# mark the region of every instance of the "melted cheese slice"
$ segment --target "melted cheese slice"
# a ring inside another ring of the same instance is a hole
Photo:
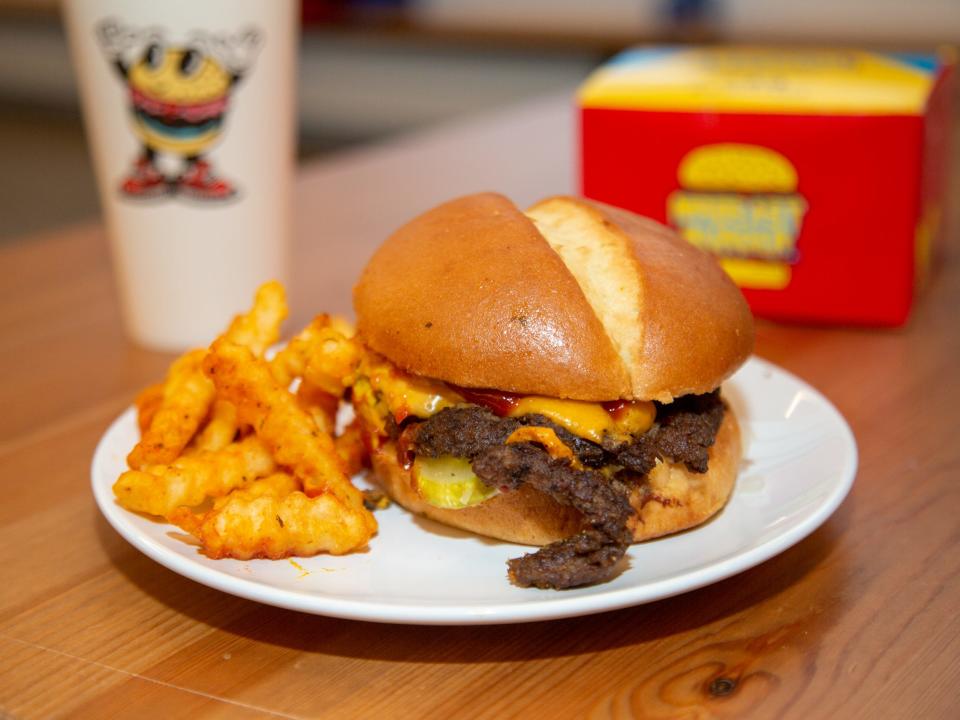
[[[525,442],[532,442],[542,445],[552,458],[567,460],[574,469],[580,470],[584,467],[572,450],[559,439],[553,429],[545,427],[523,426],[514,431],[506,440],[506,444]]]
[[[386,362],[371,364],[366,370],[367,377],[373,390],[379,394],[397,423],[411,415],[421,418],[427,418],[445,408],[461,404],[464,400],[442,383],[408,375]]]
[[[621,442],[629,440],[631,436],[645,432],[651,427],[655,419],[655,407],[652,402],[642,401],[628,402],[612,413],[599,403],[534,396],[523,396],[518,399],[507,417],[535,414],[543,416],[577,436],[598,444],[606,437]],[[369,393],[361,393],[371,406],[379,405],[381,413],[386,408],[398,423],[410,415],[425,419],[445,408],[464,405],[464,399],[443,383],[406,374],[381,357],[366,363],[361,372],[369,383]],[[365,384],[361,382],[354,387],[355,396],[358,388],[366,390]]]
[[[631,402],[615,413],[608,412],[601,404],[588,402],[535,396],[528,396],[520,399],[508,415],[512,417],[533,414],[542,415],[577,436],[600,444],[605,435],[619,441],[626,441],[633,435],[645,432],[652,426],[655,418],[655,405],[651,402]]]

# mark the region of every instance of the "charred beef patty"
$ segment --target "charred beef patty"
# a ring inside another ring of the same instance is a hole
[[[616,458],[612,462],[642,475],[648,473],[654,466],[657,458],[685,464],[691,472],[704,473],[708,470],[708,451],[714,442],[725,412],[725,406],[717,389],[711,393],[700,395],[686,395],[667,405],[657,403],[656,421],[649,431],[635,438],[628,443],[605,443],[604,448]]]
[[[606,463],[604,450],[599,446],[575,435],[541,415],[526,415],[516,418],[499,417],[488,410],[477,406],[447,408],[416,426],[413,444],[417,453],[431,457],[446,455],[468,458],[472,461],[485,450],[492,446],[501,446],[514,431],[523,426],[547,427],[554,431],[558,439],[570,448],[585,465],[599,467]]]
[[[657,458],[683,463],[693,472],[706,473],[708,450],[713,444],[726,408],[717,390],[709,394],[684,396],[667,405],[657,403],[656,421],[649,431],[626,442],[606,441],[602,447],[575,435],[541,415],[531,414],[516,418],[500,417],[478,406],[445,409],[414,427],[411,446],[420,454],[430,457],[450,455],[474,460],[483,450],[494,445],[502,445],[513,432],[523,426],[548,427],[555,432],[559,440],[569,447],[584,465],[596,468],[608,465],[619,465],[643,476],[654,467]]]
[[[504,419],[479,406],[445,409],[430,418],[405,427],[406,446],[414,453],[429,457],[448,455],[468,458],[476,475],[486,484],[506,492],[526,484],[581,512],[586,526],[580,533],[509,562],[511,576],[518,585],[560,589],[599,582],[608,578],[633,538],[627,523],[634,512],[628,500],[632,487],[655,466],[657,458],[684,463],[692,472],[706,473],[709,447],[713,445],[726,408],[717,391],[705,395],[685,396],[670,404],[657,406],[657,420],[649,431],[626,442],[604,442],[603,446],[584,440],[538,414]],[[549,427],[586,467],[576,470],[568,460],[552,458],[541,446],[527,442],[504,444],[508,437],[521,426]],[[610,465],[624,467],[613,479],[601,473],[598,468]]]
[[[508,492],[525,483],[550,496],[559,503],[572,506],[583,514],[588,527],[572,537],[552,544],[534,553],[509,561],[510,573],[517,585],[546,588],[567,588],[599,582],[607,578],[633,538],[626,524],[633,512],[628,500],[629,490],[618,486],[618,481],[608,481],[596,470],[576,470],[566,460],[554,459],[539,447],[531,443],[489,446],[473,460],[472,466],[479,479]]]

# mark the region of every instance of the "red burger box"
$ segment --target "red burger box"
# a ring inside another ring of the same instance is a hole
[[[718,47],[652,47],[627,50],[596,71],[578,91],[581,126],[581,192],[587,197],[635,211],[677,228],[689,241],[716,254],[758,317],[820,323],[896,326],[906,322],[918,288],[923,285],[943,229],[953,59],[949,53],[929,54],[881,53],[850,50],[794,50]]]

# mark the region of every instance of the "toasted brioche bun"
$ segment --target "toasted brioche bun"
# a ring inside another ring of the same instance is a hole
[[[482,535],[525,545],[544,545],[573,535],[582,528],[582,517],[578,511],[557,503],[547,496],[528,487],[495,496],[477,505],[458,510],[439,508],[424,501],[418,493],[412,474],[398,463],[395,445],[391,441],[372,453],[372,464],[376,480],[391,498],[406,509],[444,524]],[[649,474],[646,503],[640,490],[635,490],[629,501],[638,514],[633,529],[635,542],[683,530],[701,524],[724,506],[732,490],[741,456],[740,429],[732,409],[728,409],[713,446],[709,452],[709,470],[703,474],[692,473],[681,464],[661,463]]]
[[[353,294],[359,333],[366,344],[409,372],[465,386],[593,401],[626,399],[670,401],[677,396],[712,391],[748,357],[753,343],[753,319],[741,294],[713,258],[654,221],[600,203],[569,197],[554,197],[536,204],[524,214],[502,195],[487,193],[459,198],[432,209],[403,226],[378,249],[363,272]]]

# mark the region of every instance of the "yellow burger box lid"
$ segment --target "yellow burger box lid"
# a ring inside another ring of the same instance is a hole
[[[955,63],[955,53],[947,48],[938,55],[835,49],[781,49],[757,47],[653,47],[628,50],[595,72],[580,89],[578,98],[581,108],[639,109],[667,111],[853,115],[923,115],[941,66]]]

